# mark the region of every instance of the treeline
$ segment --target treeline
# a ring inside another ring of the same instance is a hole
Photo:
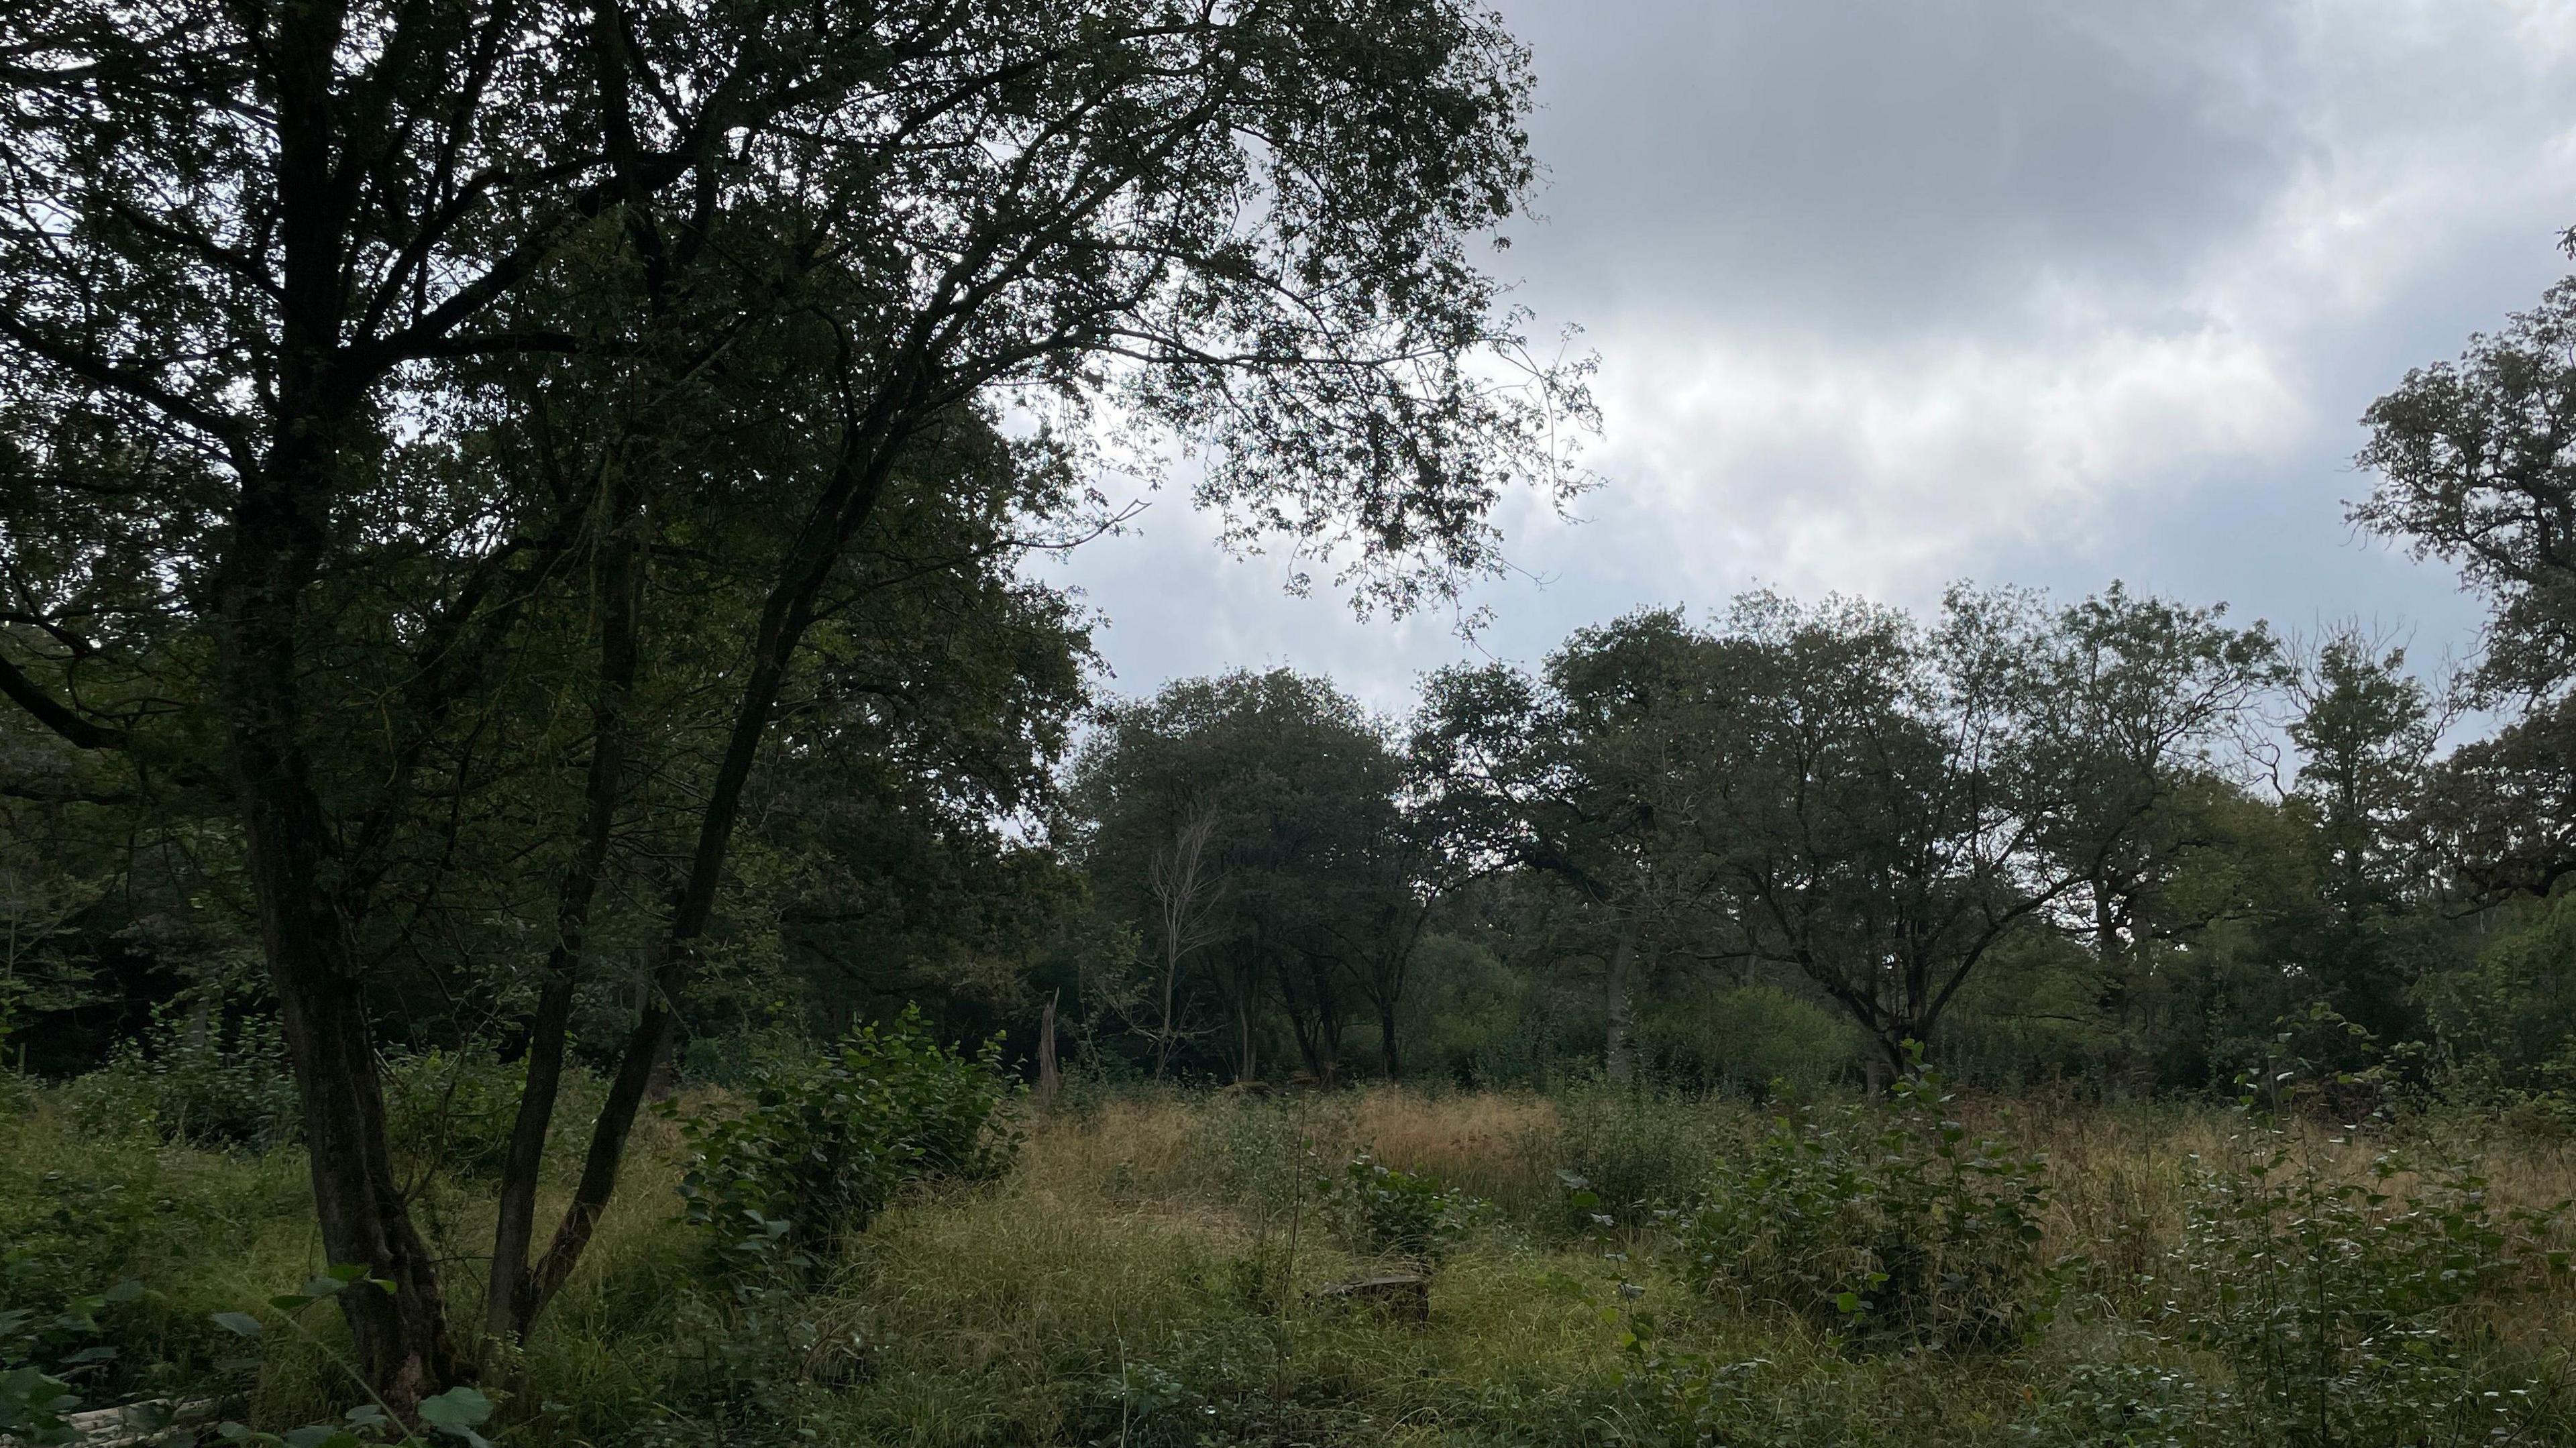
[[[2107,1089],[2222,1086],[2281,1050],[2284,1022],[2304,1023],[2298,1046],[2352,1067],[2377,1044],[2452,1039],[2490,920],[2458,911],[2407,836],[2436,775],[2443,696],[2407,671],[2404,651],[2348,628],[2304,644],[2117,587],[2065,608],[2017,591],[1955,590],[1930,621],[1859,602],[1750,595],[1710,622],[1652,609],[1577,634],[1533,672],[1498,664],[1434,674],[1409,719],[1377,720],[1326,681],[1282,670],[1189,681],[1110,711],[1073,769],[1067,842],[1099,912],[1131,942],[1067,984],[1082,1047],[1103,1069],[1252,1080],[1289,1070],[1326,1082],[1359,1071],[1491,1083],[1587,1071],[1762,1090],[1772,1078],[1889,1080],[1918,1042],[1953,1069],[2007,1083],[2061,1076]]]
[[[1653,608],[1577,633],[1533,671],[1497,664],[1434,674],[1408,718],[1376,719],[1328,681],[1281,671],[1188,681],[1109,711],[1073,767],[1062,840],[1116,949],[1051,982],[1097,1070],[1240,1080],[1292,1072],[1325,1082],[1359,1072],[1496,1083],[1581,1071],[1760,1090],[1773,1080],[1886,1082],[1920,1049],[1956,1076],[2006,1087],[2056,1080],[2096,1091],[2227,1090],[2298,1067],[2550,1103],[2576,1084],[2576,912],[2562,892],[2576,853],[2576,280],[2449,363],[2416,370],[2369,410],[2359,463],[2378,479],[2351,519],[2422,556],[2451,562],[2491,608],[2482,650],[2468,666],[2429,676],[2409,659],[2403,631],[2348,622],[2301,637],[2117,586],[2067,606],[2017,590],[1958,588],[1926,619],[1856,600],[1746,596],[1712,618]]]

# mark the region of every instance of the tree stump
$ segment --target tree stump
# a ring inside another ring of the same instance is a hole
[[[1415,1322],[1427,1322],[1429,1303],[1429,1279],[1419,1273],[1386,1273],[1330,1285],[1320,1290],[1319,1295],[1326,1300],[1354,1309],[1368,1309],[1399,1320]]]

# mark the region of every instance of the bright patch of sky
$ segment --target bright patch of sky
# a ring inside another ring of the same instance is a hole
[[[1532,129],[1550,184],[1498,263],[1546,331],[1573,321],[1600,354],[1605,431],[1586,457],[1605,482],[1568,521],[1523,498],[1498,515],[1520,573],[1477,591],[1493,619],[1476,650],[1533,661],[1575,628],[1651,603],[1711,611],[1748,586],[1854,592],[1919,609],[1960,577],[2081,595],[2114,580],[2299,629],[2349,615],[2410,626],[2423,656],[2471,648],[2480,611],[2449,574],[2351,532],[2342,507],[2370,484],[2350,467],[2363,409],[2411,366],[2451,357],[2570,268],[2554,240],[2576,217],[2576,0],[1726,0],[1504,0],[1504,15],[1534,53],[1543,106]],[[1040,575],[1080,585],[1111,620],[1099,639],[1121,693],[1243,664],[1327,671],[1374,705],[1402,709],[1420,672],[1471,655],[1446,616],[1358,622],[1329,590],[1289,597],[1287,559],[1229,559],[1179,487],[1158,496],[1134,535],[1095,542]]]

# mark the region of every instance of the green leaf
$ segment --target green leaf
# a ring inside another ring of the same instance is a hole
[[[476,1438],[473,1430],[489,1418],[494,1410],[494,1404],[476,1388],[460,1386],[423,1400],[419,1406],[420,1418],[434,1427],[458,1436]]]
[[[247,1313],[233,1311],[213,1313],[211,1318],[216,1324],[240,1336],[254,1340],[263,1336],[264,1328],[258,1319]]]

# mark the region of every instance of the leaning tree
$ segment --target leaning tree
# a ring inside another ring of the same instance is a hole
[[[891,498],[995,487],[983,438],[1018,435],[1012,468],[1062,471],[1091,438],[1162,432],[1197,452],[1196,493],[1240,543],[1274,535],[1343,560],[1356,597],[1399,607],[1442,595],[1495,560],[1488,508],[1514,479],[1571,487],[1558,439],[1588,416],[1580,365],[1534,364],[1474,253],[1531,185],[1526,54],[1470,0],[881,0],[834,8],[760,1],[64,0],[0,13],[0,404],[12,421],[0,692],[69,746],[226,794],[302,1102],[323,1251],[392,1287],[342,1296],[366,1374],[398,1402],[465,1371],[386,1142],[372,989],[427,900],[460,884],[423,832],[500,797],[546,805],[553,891],[531,959],[530,1073],[490,1271],[489,1326],[519,1336],[579,1261],[614,1188],[637,1107],[673,1042],[761,746],[851,597],[888,582],[850,564]],[[651,889],[647,985],[552,1245],[534,1251],[535,1178],[572,982],[599,966],[586,921],[637,808],[685,839]],[[486,727],[537,731],[512,690],[561,685],[515,784],[483,768]],[[645,789],[672,710],[708,744],[687,789]],[[1040,490],[1026,539],[1050,543],[1079,489]]]

